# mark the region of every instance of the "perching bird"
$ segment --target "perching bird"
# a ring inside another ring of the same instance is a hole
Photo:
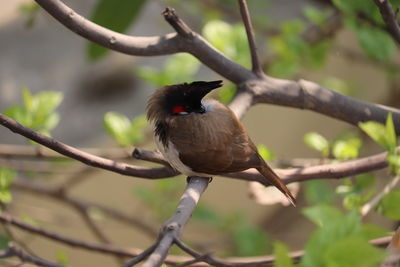
[[[222,81],[196,81],[196,82],[165,86],[157,91],[150,97],[147,107],[147,118],[154,123],[155,140],[160,151],[173,168],[188,176],[203,176],[218,175],[241,171],[251,168],[256,168],[267,180],[266,184],[271,184],[277,187],[290,201],[294,205],[295,199],[285,185],[258,153],[256,147],[250,139],[245,129],[234,113],[227,107],[218,101],[211,99],[203,99],[210,91],[222,86]]]

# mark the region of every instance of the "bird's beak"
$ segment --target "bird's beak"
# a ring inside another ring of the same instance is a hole
[[[192,93],[197,96],[200,100],[201,99],[205,96],[211,91],[222,86],[222,80],[218,80],[216,81],[205,82],[203,81],[192,82],[190,85],[190,87],[193,91]]]

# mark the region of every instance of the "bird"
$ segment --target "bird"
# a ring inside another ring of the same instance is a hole
[[[158,149],[171,166],[184,175],[191,176],[209,177],[215,175],[220,175],[255,168],[265,179],[264,185],[275,185],[295,207],[295,199],[286,186],[279,177],[268,165],[259,154],[256,147],[250,138],[245,128],[231,109],[215,99],[203,98],[213,90],[222,86],[222,80],[215,81],[197,81],[171,85],[167,85],[155,91],[149,98],[147,104],[147,119],[153,124],[155,141]]]

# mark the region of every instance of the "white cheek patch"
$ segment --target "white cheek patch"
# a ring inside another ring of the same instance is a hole
[[[176,113],[179,115],[186,115],[190,113],[184,111],[182,112]]]
[[[204,99],[206,100],[202,100],[202,104],[206,112],[208,112],[214,110],[215,106],[217,102],[216,100],[210,99]]]

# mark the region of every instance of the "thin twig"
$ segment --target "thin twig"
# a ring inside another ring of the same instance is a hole
[[[252,64],[252,69],[255,74],[261,78],[264,74],[262,67],[260,63],[257,51],[257,49],[255,41],[255,36],[247,4],[246,0],[239,0],[238,3],[239,1],[240,10],[242,18],[246,31],[251,56]]]
[[[396,15],[390,3],[390,1],[386,0],[374,0],[375,3],[378,7],[380,11],[382,17],[385,22],[388,29],[392,36],[397,42],[400,46],[400,27],[399,23],[396,18]]]
[[[3,257],[10,257],[15,256],[17,257],[24,262],[28,262],[36,264],[37,266],[50,267],[64,267],[64,265],[63,265],[43,259],[37,256],[32,255],[26,252],[22,249],[17,247],[14,243],[9,243],[7,250],[3,251],[0,255]]]
[[[52,188],[45,186],[28,182],[24,180],[17,179],[12,183],[12,188],[17,190],[21,190],[35,194],[39,194],[42,196],[50,197],[55,200],[63,202],[76,208],[85,209],[97,209],[102,212],[116,219],[129,225],[137,228],[145,234],[152,238],[157,237],[157,231],[150,224],[143,221],[139,218],[132,216],[127,215],[113,208],[108,207],[97,203],[93,203],[82,200],[75,197],[71,197],[66,194],[60,194],[59,188]]]
[[[377,206],[377,205],[383,197],[387,194],[397,185],[400,180],[400,175],[396,176],[395,176],[380,192],[369,201],[361,207],[360,211],[361,215],[362,216],[366,216],[373,208]]]

